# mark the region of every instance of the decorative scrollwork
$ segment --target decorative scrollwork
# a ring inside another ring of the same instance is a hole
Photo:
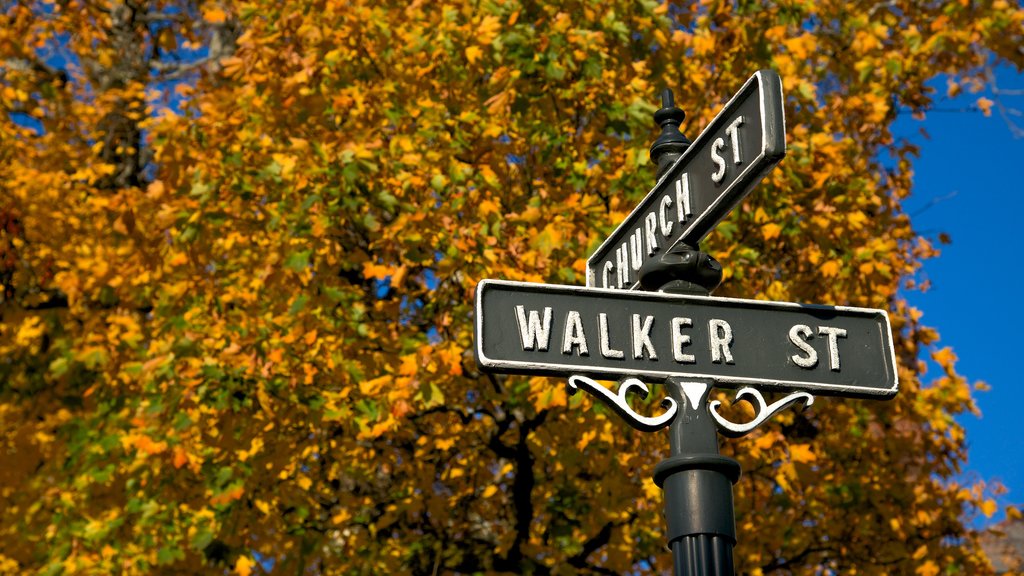
[[[569,378],[567,386],[570,395],[574,395],[581,387],[591,393],[617,413],[633,427],[642,431],[653,431],[663,428],[671,422],[678,409],[677,401],[667,397],[660,402],[662,407],[666,409],[665,413],[656,417],[646,417],[639,414],[630,407],[626,399],[628,393],[634,392],[644,399],[649,395],[649,390],[646,384],[636,378],[628,378],[621,380],[616,395],[597,382],[585,376],[574,375]]]
[[[723,435],[734,438],[741,437],[751,431],[775,414],[795,403],[803,401],[805,407],[812,405],[814,400],[811,394],[804,392],[793,393],[769,405],[758,390],[750,387],[744,387],[737,392],[734,402],[752,395],[755,401],[746,400],[757,407],[757,411],[753,420],[742,424],[738,424],[727,420],[716,411],[721,402],[716,400],[709,403],[709,411],[717,423]]]

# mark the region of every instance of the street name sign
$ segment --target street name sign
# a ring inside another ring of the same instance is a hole
[[[772,70],[760,70],[751,77],[669,169],[650,192],[587,260],[587,287],[633,289],[639,286],[638,272],[643,263],[679,243],[696,246],[752,189],[785,155],[785,129],[781,79]]]
[[[480,281],[476,293],[476,359],[482,369],[498,372],[550,375],[584,375],[596,378],[647,377],[660,380],[670,377],[709,379],[724,387],[755,385],[832,396],[892,398],[898,391],[896,364],[888,315],[884,310],[775,302],[490,280]]]

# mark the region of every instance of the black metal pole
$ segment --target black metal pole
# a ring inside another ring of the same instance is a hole
[[[673,554],[675,576],[734,576],[733,550],[736,540],[732,486],[739,480],[741,466],[734,460],[720,455],[715,424],[708,410],[707,396],[712,387],[712,382],[669,378],[665,383],[668,393],[678,404],[679,410],[669,428],[670,455],[655,467],[654,482],[664,490],[668,544]],[[693,247],[680,245],[644,265],[640,271],[640,286],[646,290],[707,295],[721,282],[722,268],[713,258]],[[690,143],[677,129],[685,114],[675,107],[671,91],[662,92],[662,108],[654,115],[663,132],[651,147],[651,158],[657,164],[659,178],[682,153]]]
[[[680,409],[669,428],[670,456],[656,466],[654,476],[655,483],[664,490],[668,542],[673,554],[676,576],[730,576],[734,575],[733,550],[736,540],[732,486],[740,477],[740,468],[736,460],[719,455],[716,428],[707,408],[707,396],[711,384],[700,382],[681,382],[671,378],[666,384],[670,395],[679,403]]]

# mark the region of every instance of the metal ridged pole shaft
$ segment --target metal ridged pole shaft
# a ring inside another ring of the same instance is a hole
[[[669,545],[673,553],[676,576],[734,576],[733,550],[736,540],[732,486],[740,476],[740,468],[736,460],[719,455],[715,423],[708,410],[707,395],[711,388],[708,382],[686,382],[670,378],[666,383],[669,395],[679,403],[680,409],[669,429],[671,455],[655,468],[654,480],[664,491]]]

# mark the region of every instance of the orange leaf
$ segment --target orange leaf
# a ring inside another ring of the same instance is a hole
[[[203,16],[206,21],[213,24],[217,24],[225,22],[227,19],[227,13],[223,10],[219,8],[212,8],[204,11]]]
[[[772,222],[762,225],[761,230],[763,238],[767,241],[780,236],[781,232],[781,226],[775,223]]]
[[[174,450],[173,464],[176,469],[179,469],[187,463],[188,459],[186,454],[184,450],[180,446],[176,446]]]
[[[957,357],[950,347],[947,346],[931,354],[934,361],[944,368],[951,368],[956,361]]]
[[[235,572],[241,576],[251,576],[253,566],[255,566],[255,562],[246,556],[242,555],[237,560],[234,568]]]

